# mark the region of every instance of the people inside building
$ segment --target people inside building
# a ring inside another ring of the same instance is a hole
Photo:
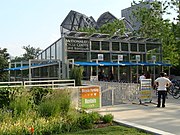
[[[171,81],[167,78],[165,76],[164,72],[161,72],[160,75],[161,76],[157,78],[154,82],[155,86],[157,87],[158,97],[158,102],[157,107],[160,107],[161,105],[161,97],[162,99],[162,105],[163,109],[165,106],[166,98],[167,86],[168,88],[171,84]]]
[[[113,81],[114,79],[114,75],[112,71],[110,71],[109,74],[108,79],[109,77],[109,81]]]
[[[149,71],[147,71],[145,75],[146,79],[150,79],[151,77],[151,75]]]

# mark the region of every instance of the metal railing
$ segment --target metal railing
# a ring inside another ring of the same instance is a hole
[[[135,83],[125,83],[113,82],[95,81],[83,81],[84,84],[94,85],[98,85],[101,86],[101,106],[108,106],[117,105],[130,102],[135,102],[139,103],[138,95],[139,89],[139,84]]]
[[[0,82],[0,86],[1,88],[4,87],[22,87],[23,86],[23,82],[21,81],[17,81],[15,82]]]
[[[54,89],[57,88],[71,86],[73,86],[74,88],[75,84],[75,80],[43,80],[41,81],[26,81],[22,82],[24,81],[7,82],[0,82],[0,88],[5,87],[27,87],[25,88],[30,87],[50,87]]]

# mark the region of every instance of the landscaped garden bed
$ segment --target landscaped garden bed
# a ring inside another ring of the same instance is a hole
[[[109,114],[102,116],[96,112],[87,112],[83,110],[76,110],[72,103],[71,98],[69,91],[65,89],[63,90],[53,90],[48,88],[34,87],[30,89],[20,88],[6,88],[0,88],[0,100],[1,104],[0,109],[0,135],[20,135],[18,134],[26,135],[44,135],[65,134],[69,133],[74,134],[85,134],[88,132],[95,132],[104,133],[104,131],[108,132],[112,131],[108,129],[112,126],[112,130],[118,126],[114,126],[113,119],[113,115]],[[92,130],[96,128],[98,130]]]

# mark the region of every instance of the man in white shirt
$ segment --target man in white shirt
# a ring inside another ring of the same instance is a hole
[[[165,105],[166,96],[167,88],[165,87],[169,87],[171,85],[171,81],[167,78],[165,76],[164,72],[161,72],[160,75],[161,76],[157,78],[154,82],[157,87],[158,95],[158,102],[157,107],[160,107],[161,103],[161,95],[162,97],[162,106],[164,109]]]
[[[145,74],[143,72],[139,78],[139,79],[140,84],[142,79],[146,79]]]

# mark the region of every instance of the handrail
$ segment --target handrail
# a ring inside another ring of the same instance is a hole
[[[23,86],[23,82],[21,81],[17,81],[15,82],[0,82],[0,86],[1,88],[4,87],[22,87]]]
[[[54,88],[55,87],[60,87],[71,86],[75,86],[75,80],[43,80],[41,81],[24,81],[24,87],[28,87],[39,86],[43,86],[48,87],[46,86]]]
[[[28,87],[48,87],[55,88],[62,87],[71,86],[75,87],[75,80],[44,80],[40,81],[26,81],[22,82],[24,81],[7,82],[0,82],[0,87],[25,87],[23,88]]]

